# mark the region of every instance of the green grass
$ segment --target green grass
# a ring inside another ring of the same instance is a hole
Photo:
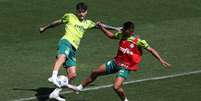
[[[201,89],[197,89],[201,87],[200,83],[201,83],[200,79],[201,75],[201,74],[197,74],[195,75],[194,75],[179,77],[168,79],[153,81],[149,81],[137,83],[133,84],[125,85],[125,89],[129,99],[131,100],[129,101],[148,101],[146,100],[153,101],[190,101],[188,100],[195,101],[199,101],[201,97],[200,95],[201,91]],[[117,95],[114,92],[112,88],[104,88],[106,89],[95,90],[91,91],[83,92],[79,95],[71,94],[65,95],[66,99],[72,101],[94,101],[94,99],[97,101],[105,101],[107,100],[118,101]]]
[[[122,24],[124,21],[131,20],[136,23],[136,30],[150,45],[158,50],[164,58],[172,64],[172,69],[166,70],[148,53],[144,51],[143,61],[141,64],[141,70],[131,74],[128,80],[141,79],[149,77],[180,73],[200,70],[201,64],[200,62],[201,58],[200,37],[201,39],[201,1],[197,0],[121,0],[117,2],[116,0],[103,0],[99,1],[89,0],[84,0],[89,6],[89,18],[98,21],[102,21],[105,23],[118,26]],[[43,34],[39,34],[38,27],[55,19],[62,17],[65,12],[74,12],[74,5],[81,0],[74,1],[62,0],[57,1],[41,0],[0,0],[0,56],[0,88],[0,101],[8,101],[23,98],[35,96],[36,92],[32,90],[53,87],[50,83],[47,82],[47,78],[51,75],[52,65],[54,61],[56,53],[56,46],[59,39],[63,34],[64,31],[62,26],[49,30]],[[200,74],[197,75],[188,76],[171,79],[156,81],[145,82],[136,84],[128,85],[125,88],[131,100],[142,101],[148,100],[167,101],[174,100],[181,101],[186,100],[199,101],[199,88]],[[77,56],[79,70],[78,71],[78,78],[73,82],[77,84],[92,71],[91,70],[101,64],[115,56],[117,48],[118,42],[107,38],[98,30],[92,30],[87,32],[87,34],[82,41]],[[103,89],[101,90],[96,90],[97,94],[92,91],[84,93],[78,96],[71,94],[67,97],[73,101],[82,100],[93,100],[98,97],[104,98],[100,101],[108,99],[100,95],[109,95],[112,101],[118,100],[117,96],[109,89]],[[98,80],[94,83],[97,86],[111,83],[115,75],[112,75]],[[166,95],[162,93],[167,93],[160,89],[173,92]],[[184,82],[188,82],[192,86],[188,86]],[[65,73],[64,69],[62,69],[61,74]],[[165,88],[170,85],[171,89]],[[136,94],[136,99],[132,96]],[[189,90],[185,91],[186,86]],[[181,87],[181,91],[177,89]],[[92,93],[94,97],[90,97]]]

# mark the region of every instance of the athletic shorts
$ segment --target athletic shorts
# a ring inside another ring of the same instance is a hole
[[[130,74],[130,71],[124,68],[125,67],[117,66],[117,64],[113,61],[115,60],[109,60],[111,61],[107,61],[105,64],[106,70],[106,74],[110,74],[117,73],[117,77],[121,77],[125,79],[127,79],[129,74]]]
[[[69,67],[76,66],[76,57],[75,59],[76,54],[76,50],[71,44],[68,40],[64,39],[61,39],[59,42],[57,50],[57,56],[63,54],[67,57],[67,58],[64,64],[62,65],[66,68]]]

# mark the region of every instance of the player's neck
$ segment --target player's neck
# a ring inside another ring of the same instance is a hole
[[[83,19],[81,18],[76,14],[77,19],[81,22],[85,20],[83,17]]]
[[[84,21],[84,19],[79,19],[80,22]]]

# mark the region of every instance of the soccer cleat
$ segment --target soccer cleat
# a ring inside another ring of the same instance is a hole
[[[77,87],[70,84],[68,84],[65,86],[71,89],[77,94],[79,94],[80,91]]]
[[[49,96],[50,99],[55,99],[59,101],[67,101],[65,99],[60,97],[59,95],[60,94],[56,92],[52,92]]]
[[[77,91],[81,91],[83,88],[83,87],[80,83],[80,85],[76,87]]]
[[[52,77],[49,77],[48,80],[50,82],[52,82]]]
[[[83,87],[80,83],[80,85],[76,87],[75,92],[76,94],[80,94],[78,93],[83,90]]]

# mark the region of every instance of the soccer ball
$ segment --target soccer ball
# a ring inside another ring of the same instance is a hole
[[[59,75],[61,76],[58,76],[58,82],[61,87],[66,87],[67,86],[69,82],[68,83],[69,79],[65,76],[63,75]]]

